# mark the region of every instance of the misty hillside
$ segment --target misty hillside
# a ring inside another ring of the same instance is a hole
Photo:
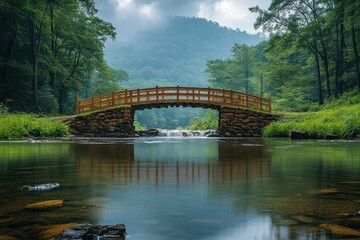
[[[174,17],[169,19],[167,24],[161,28],[138,32],[135,39],[129,44],[119,43],[121,41],[111,42],[109,41],[105,50],[105,56],[108,64],[114,68],[121,68],[127,70],[132,80],[125,84],[129,88],[173,85],[194,86],[206,86],[207,74],[204,72],[205,68],[206,60],[217,58],[226,58],[230,56],[230,50],[234,43],[243,43],[251,45],[258,43],[261,39],[258,35],[250,35],[245,32],[232,30],[224,27],[220,27],[218,23],[198,18]],[[120,31],[117,36],[122,36]]]

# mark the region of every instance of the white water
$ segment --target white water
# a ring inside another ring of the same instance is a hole
[[[216,132],[216,130],[172,130],[162,129],[158,129],[160,132],[159,136],[162,137],[205,137],[210,134],[215,134]]]

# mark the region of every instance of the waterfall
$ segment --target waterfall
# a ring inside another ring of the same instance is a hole
[[[148,129],[150,130],[141,131],[137,131],[136,134],[143,137],[168,137],[173,138],[192,137],[218,137],[217,130],[178,130],[158,129]]]
[[[167,137],[183,137],[183,135],[181,131],[177,130],[167,130]]]

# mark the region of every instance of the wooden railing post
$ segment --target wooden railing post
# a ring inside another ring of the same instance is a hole
[[[94,107],[94,97],[92,95],[91,100],[91,106],[93,110]]]
[[[230,101],[232,107],[233,105],[233,92],[234,91],[230,90]]]
[[[246,108],[249,108],[249,103],[248,94],[246,92]]]
[[[208,104],[210,104],[210,96],[211,98],[210,93],[210,87],[208,87]]]
[[[271,102],[271,98],[268,99],[269,109],[270,114],[272,110]]]
[[[225,103],[226,106],[226,100],[225,93],[225,89],[222,89],[223,100]]]
[[[128,101],[127,96],[127,89],[125,89],[125,103],[126,105]]]
[[[159,101],[158,88],[158,86],[156,86],[156,103],[160,102]]]
[[[138,87],[137,92],[137,102],[140,103],[140,90]]]
[[[80,102],[77,98],[76,100],[76,113],[79,114],[80,114]]]
[[[259,104],[260,109],[258,110],[262,111],[262,100],[264,99],[260,98],[259,97],[260,102],[260,106]]]
[[[112,106],[116,105],[115,104],[115,96],[114,98],[115,93],[113,91],[112,93]]]
[[[132,100],[133,100],[132,96],[132,92],[134,91],[130,90],[130,104],[132,104]]]
[[[176,92],[176,102],[179,102],[179,84],[176,89],[177,89]]]

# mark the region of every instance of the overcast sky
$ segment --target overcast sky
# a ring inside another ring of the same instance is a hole
[[[121,38],[125,36],[130,36],[137,31],[143,29],[150,29],[166,23],[166,16],[178,16],[199,17],[218,22],[221,26],[225,26],[234,29],[239,29],[251,33],[257,33],[253,27],[253,24],[256,18],[256,14],[252,14],[247,8],[258,5],[262,8],[267,8],[272,0],[95,0],[96,6],[99,11],[98,15],[105,20],[110,22],[116,27],[118,34],[117,38]]]

